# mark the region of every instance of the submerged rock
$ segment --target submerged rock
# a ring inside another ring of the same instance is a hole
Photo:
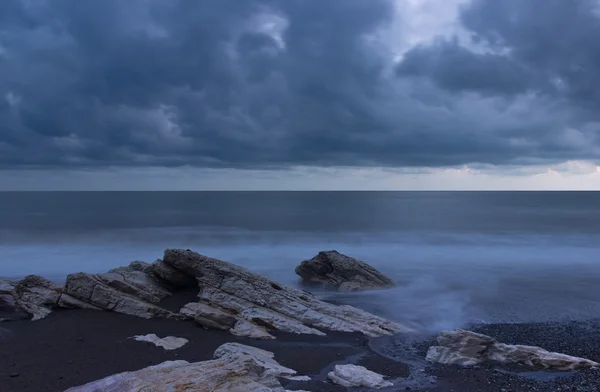
[[[333,371],[328,373],[328,378],[335,383],[345,387],[365,387],[379,389],[393,386],[393,383],[386,381],[382,375],[369,370],[364,367],[350,364],[345,365],[336,365]]]
[[[168,361],[158,365],[149,367],[136,371],[121,373],[81,386],[70,388],[65,392],[94,392],[98,391],[127,392],[146,390],[156,392],[178,391],[211,392],[285,392],[277,378],[295,376],[297,372],[281,365],[274,360],[274,354],[270,352],[256,348],[235,343],[228,343],[218,347],[214,354],[214,360],[194,363],[189,363],[185,361]]]
[[[364,262],[342,254],[336,251],[323,251],[311,259],[303,261],[294,271],[307,283],[322,285],[326,287],[341,291],[353,291],[379,289],[394,287],[395,283],[389,278],[381,273],[371,266]]]
[[[170,336],[164,338],[160,338],[155,334],[149,334],[145,335],[137,335],[133,337],[134,340],[142,342],[146,342],[151,343],[158,347],[161,347],[166,350],[174,350],[182,347],[189,342],[187,339]]]
[[[271,280],[253,273],[241,267],[187,250],[167,249],[162,261],[187,274],[196,276],[200,289],[199,296],[200,302],[229,314],[237,320],[244,320],[267,331],[276,330],[292,333],[324,335],[326,330],[348,332],[360,332],[368,336],[374,337],[410,331],[405,327],[350,306],[338,306],[321,301],[306,292],[281,285]],[[202,318],[204,326],[207,315],[206,307],[198,307],[196,314],[192,313],[194,319]],[[185,314],[190,315],[188,306]],[[214,321],[212,314],[209,321]],[[237,328],[238,335],[242,328]]]
[[[488,336],[465,330],[459,329],[452,331],[442,332],[437,340],[439,346],[431,346],[427,353],[427,360],[444,364],[455,364],[463,366],[471,366],[487,362],[494,362],[504,364],[516,364],[539,370],[556,370],[565,371],[596,367],[600,366],[600,364],[590,360],[548,351],[535,346],[515,345],[500,343]]]

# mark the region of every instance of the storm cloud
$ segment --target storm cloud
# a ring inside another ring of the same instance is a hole
[[[600,7],[597,0],[470,0],[461,7],[458,18],[461,34],[440,36],[413,46],[399,55],[392,43],[404,40],[394,35],[399,5],[391,0],[320,1],[316,0],[85,0],[3,0],[0,4],[0,166],[5,168],[128,167],[148,166],[264,169],[298,166],[348,166],[433,167],[472,164],[529,165],[577,160],[598,160],[600,153]]]

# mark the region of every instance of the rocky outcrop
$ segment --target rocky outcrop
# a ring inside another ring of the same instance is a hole
[[[99,391],[126,392],[146,390],[156,392],[178,391],[211,392],[285,392],[277,378],[295,376],[297,371],[284,367],[275,361],[273,353],[252,347],[234,343],[228,343],[219,347],[214,354],[214,360],[194,363],[189,363],[185,361],[170,361],[140,370],[113,375],[85,385],[68,389],[66,392],[94,392]]]
[[[149,278],[143,278],[150,285],[145,288],[140,286],[140,280],[134,279],[126,279],[122,271],[95,275],[83,273],[79,273],[68,275],[64,291],[84,304],[97,308],[144,318],[165,317],[175,317],[173,313],[154,304],[160,300],[160,296],[169,292],[162,292],[158,285]],[[138,274],[130,275],[141,279]]]
[[[17,283],[14,287],[12,293],[16,307],[32,316],[32,320],[39,320],[51,313],[51,309],[57,306],[61,295],[61,288],[43,277],[33,275],[29,275]]]
[[[379,289],[394,287],[395,283],[389,278],[384,275],[371,266],[364,262],[342,254],[336,251],[323,251],[311,259],[303,261],[294,271],[302,278],[305,283],[316,284],[320,285],[340,291],[353,291]]]
[[[386,381],[382,375],[369,370],[364,367],[350,364],[345,365],[336,365],[333,371],[328,373],[328,377],[332,382],[345,387],[364,387],[376,389],[379,389],[393,386],[393,383]]]
[[[151,343],[158,347],[161,347],[166,350],[174,350],[182,347],[189,342],[187,339],[170,336],[163,338],[158,337],[156,334],[149,334],[145,335],[137,335],[132,338],[137,341]]]
[[[241,267],[187,250],[170,249],[165,251],[163,261],[174,268],[188,275],[196,276],[200,289],[199,300],[210,307],[195,307],[196,313],[190,311],[190,306],[181,310],[195,319],[214,321],[214,315],[206,312],[215,308],[235,318],[265,329],[266,331],[275,330],[292,333],[324,335],[326,330],[349,332],[359,332],[372,337],[392,334],[409,330],[400,325],[350,306],[337,306],[316,299],[310,293],[281,285],[271,280],[253,273]]]
[[[68,276],[64,289],[40,277],[29,277],[18,283],[11,291],[18,306],[39,319],[50,313],[53,307],[86,308],[116,312],[144,318],[164,317],[182,320],[193,320],[204,328],[226,330],[235,335],[263,339],[274,339],[273,331],[302,334],[326,335],[326,331],[359,332],[372,337],[392,334],[409,330],[400,325],[350,306],[338,306],[318,300],[310,293],[285,286],[230,263],[200,255],[189,250],[167,249],[163,259],[150,264],[137,261],[126,267],[120,267],[101,274],[74,273]],[[192,282],[199,289],[198,300],[182,307],[177,314],[160,306],[161,301],[172,294],[172,290],[188,288]]]
[[[511,364],[524,366],[536,370],[556,370],[565,371],[596,367],[600,366],[598,363],[590,360],[548,351],[535,346],[515,345],[500,343],[488,336],[464,330],[459,329],[441,333],[437,340],[439,346],[431,346],[427,353],[427,360],[444,364],[455,364],[463,366],[471,366],[487,362],[493,362],[503,364]]]

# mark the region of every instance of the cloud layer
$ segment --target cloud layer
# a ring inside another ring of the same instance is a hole
[[[600,9],[597,0],[470,0],[459,8],[457,34],[440,36],[412,45],[412,37],[402,36],[403,8],[391,0],[302,1],[298,0],[168,0],[91,0],[83,2],[64,0],[5,0],[0,3],[0,166],[9,169],[126,166],[181,166],[258,169],[300,166],[353,166],[432,167],[479,163],[497,165],[534,165],[575,160],[597,160],[600,155]]]

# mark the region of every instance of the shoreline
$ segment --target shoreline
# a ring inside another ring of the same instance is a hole
[[[440,392],[495,392],[500,391],[525,392],[554,392],[561,391],[600,392],[600,372],[596,370],[569,372],[528,372],[488,365],[471,368],[425,363],[424,353],[433,341],[431,336],[418,338],[408,343],[401,335],[370,339],[358,333],[328,332],[326,337],[276,333],[277,340],[259,340],[234,336],[226,332],[204,329],[189,321],[185,322],[165,319],[146,319],[105,311],[75,309],[56,311],[44,319],[32,322],[18,317],[0,324],[0,340],[4,355],[0,356],[0,392],[30,392],[37,391],[57,392],[117,373],[139,369],[169,360],[186,360],[190,362],[209,360],[217,347],[228,342],[236,342],[265,349],[274,353],[278,362],[312,378],[310,382],[282,380],[282,385],[289,389],[301,389],[314,392],[347,391],[344,387],[326,382],[326,374],[335,364],[350,363],[362,365],[395,381],[395,387],[389,391],[406,390]],[[473,331],[485,333],[507,343],[532,344],[551,350],[600,361],[600,319],[582,322],[514,324],[490,324],[474,326]],[[173,336],[187,338],[190,342],[178,350],[167,351],[148,343],[134,341],[130,336],[154,333],[161,337]]]

